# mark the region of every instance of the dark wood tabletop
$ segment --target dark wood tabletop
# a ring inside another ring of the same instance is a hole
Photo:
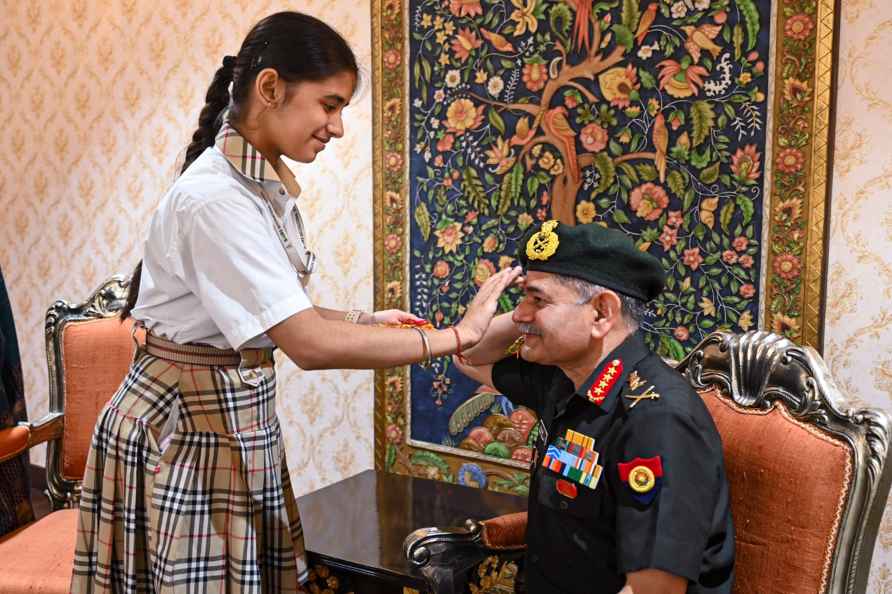
[[[368,470],[297,499],[307,548],[312,561],[321,562],[334,568],[397,582],[423,590],[424,582],[420,572],[411,566],[404,556],[402,549],[404,538],[417,528],[462,526],[467,518],[480,520],[527,509],[526,497],[504,494],[432,480],[415,478],[372,470]]]

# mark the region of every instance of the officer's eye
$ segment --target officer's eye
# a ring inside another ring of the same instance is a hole
[[[337,105],[325,103],[323,104],[325,111],[330,113],[335,111],[337,109]]]

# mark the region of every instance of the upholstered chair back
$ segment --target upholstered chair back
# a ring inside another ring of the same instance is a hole
[[[132,321],[121,322],[117,316],[126,294],[127,280],[116,276],[105,283],[83,303],[74,305],[59,300],[48,309],[46,327],[47,354],[50,386],[50,411],[64,414],[63,438],[49,443],[47,450],[48,489],[55,508],[71,505],[77,496],[95,423],[102,408],[112,397],[126,375],[138,341],[144,342],[144,332],[138,331],[134,336]]]
[[[723,440],[736,534],[735,594],[809,594],[865,592],[872,552],[889,487],[888,444],[891,423],[885,414],[876,410],[851,410],[831,380],[822,361],[813,349],[796,347],[791,341],[765,332],[751,332],[743,335],[715,334],[709,337],[677,366],[701,394],[713,417]]]

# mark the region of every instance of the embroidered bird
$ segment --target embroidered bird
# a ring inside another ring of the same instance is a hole
[[[576,12],[574,24],[575,44],[576,48],[578,49],[584,46],[587,52],[590,51],[589,25],[591,14],[592,4],[592,0],[565,0]]]
[[[642,14],[639,20],[638,27],[636,33],[636,39],[637,45],[641,45],[655,19],[656,13],[658,6],[657,2],[651,2]]]
[[[661,112],[655,117],[652,133],[652,139],[655,149],[654,163],[659,173],[660,183],[664,182],[666,177],[667,158],[666,155],[668,147],[668,131],[665,124],[665,118]]]
[[[567,168],[574,182],[579,182],[579,175],[575,144],[575,140],[576,134],[571,127],[567,118],[567,110],[562,106],[558,106],[547,111],[544,116],[543,121],[543,126],[546,132],[560,141],[563,145],[565,158],[567,162]]]
[[[513,52],[515,47],[503,36],[497,33],[481,28],[480,31],[484,38],[486,38],[493,46],[497,50],[503,52]]]
[[[688,25],[680,28],[686,33],[687,37],[684,46],[691,56],[695,63],[699,63],[702,48],[712,53],[714,59],[717,59],[722,50],[720,46],[714,43],[713,41],[721,30],[721,25],[716,25],[704,24],[696,27]]]

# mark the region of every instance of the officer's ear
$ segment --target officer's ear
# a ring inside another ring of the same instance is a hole
[[[618,295],[613,290],[605,290],[592,299],[593,314],[592,335],[595,338],[600,339],[607,335],[611,329],[616,327],[622,322],[621,301]]]

